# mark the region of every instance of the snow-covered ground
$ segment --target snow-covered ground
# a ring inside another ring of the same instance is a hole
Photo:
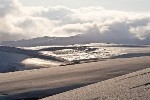
[[[47,51],[49,50],[44,51],[40,50],[39,52],[44,55],[53,55],[51,56],[62,58],[68,61],[80,61],[84,60],[101,59],[114,58],[121,55],[132,53],[150,53],[150,47],[146,46],[148,47],[138,47],[120,45],[112,44],[88,44],[84,45],[74,45],[75,48],[71,49],[66,47],[66,49],[51,51]]]
[[[54,66],[58,66],[64,63],[59,62],[55,62],[50,60],[45,60],[37,58],[29,58],[24,60],[20,63],[27,65],[41,66],[49,67]]]
[[[149,68],[150,62],[150,57],[139,57],[135,58],[127,58],[111,59],[104,61],[95,62],[72,65],[57,67],[48,68],[44,69],[39,69],[31,70],[21,71],[6,73],[0,73],[0,94],[4,96],[0,96],[0,100],[19,100],[24,99],[28,100],[29,98],[31,99],[38,98],[47,97],[51,95],[58,94],[64,92],[84,86],[97,82],[99,82],[116,77],[122,75],[123,75],[140,70],[144,69]],[[92,90],[96,88],[92,88],[91,90]]]
[[[149,57],[150,53],[150,47],[148,46],[127,45],[115,44],[95,43],[94,43],[90,43],[92,44],[81,44],[62,46],[47,46],[27,47],[17,47],[19,48],[10,47],[0,46],[0,72],[5,72],[23,70],[28,69],[41,68],[57,66],[63,65],[76,63],[86,61],[86,62],[91,61],[95,61],[104,59],[108,59],[118,57],[122,57],[122,55],[124,55],[132,53],[136,53],[137,56],[139,52],[140,53],[145,53],[144,56],[148,55]],[[135,56],[133,55],[132,55],[133,57]]]
[[[19,70],[23,70],[24,68],[24,64],[21,64],[22,61],[28,58],[28,56],[27,55],[12,53],[8,52],[4,52],[0,51],[0,72],[6,72]]]
[[[0,100],[13,100],[25,98],[40,98],[45,97],[56,94],[58,95],[53,96],[45,99],[48,100],[87,100],[85,99],[94,100],[99,100],[103,99],[110,100],[116,99],[123,100],[128,100],[132,98],[139,100],[150,100],[148,96],[150,93],[149,87],[150,79],[150,46],[125,45],[111,44],[107,44],[95,43],[93,44],[88,44],[82,45],[80,44],[64,46],[45,46],[16,48],[14,47],[10,47],[0,46],[0,96]],[[93,84],[88,86],[77,89],[76,90],[68,91],[75,88],[87,85],[88,84]],[[135,71],[141,70],[142,69],[146,69],[137,73],[128,74]],[[89,63],[83,63],[75,64],[81,61],[82,62],[87,61],[85,62],[94,61]],[[113,78],[116,77],[125,74],[129,75],[122,76],[117,78]],[[1,73],[2,72],[8,72],[10,73]],[[59,65],[66,65],[65,67]],[[104,58],[106,60],[100,60]],[[18,71],[16,72],[11,72],[12,71]],[[94,84],[96,82],[101,82]],[[69,92],[64,93],[65,91]],[[59,94],[58,93],[63,93]]]
[[[45,55],[50,55],[62,58],[69,61],[74,61],[79,60],[77,61],[83,60],[98,59],[110,58],[116,56],[123,54],[122,49],[114,48],[104,48],[102,47],[98,48],[100,47],[94,48],[90,47],[84,48],[77,47],[76,49],[67,49],[52,51],[41,51],[40,53],[44,54]],[[79,49],[83,49],[81,50]]]
[[[43,100],[150,100],[150,68],[149,68],[136,72],[125,75],[115,78],[111,79],[101,82],[97,83],[87,86],[77,89],[66,92],[42,99]]]
[[[19,54],[17,50],[14,52],[11,48],[10,46],[10,48],[8,47],[5,48],[0,46],[0,73],[3,72],[1,73],[6,72],[10,72],[23,70],[36,69],[41,68],[45,68],[49,67],[58,66],[64,63],[60,62],[58,62],[51,60],[46,60],[38,58],[33,58],[33,57],[28,55],[23,52],[20,52],[19,50]]]
[[[8,72],[17,71],[33,69],[44,68],[58,66],[64,63],[58,62],[57,62],[49,60],[45,60],[37,58],[33,58],[29,56],[22,54],[13,53],[9,52],[1,52],[0,50],[0,72]]]

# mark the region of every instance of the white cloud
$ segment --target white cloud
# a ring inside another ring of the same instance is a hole
[[[91,36],[96,33],[99,34],[99,39],[103,42],[127,43],[143,42],[150,43],[150,14],[145,13],[123,12],[121,11],[107,10],[101,7],[88,7],[76,9],[71,9],[64,7],[60,6],[38,7],[37,6],[33,7],[26,7],[22,5],[16,0],[0,0],[0,41],[9,40],[14,40],[19,39],[36,37],[45,36],[70,36],[78,34],[90,34]]]
[[[150,24],[149,22],[146,26],[142,26],[132,27],[130,29],[131,34],[132,33],[138,38],[142,40],[147,39],[145,38],[150,37]]]

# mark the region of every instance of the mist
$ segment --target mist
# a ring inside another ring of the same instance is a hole
[[[100,6],[88,7],[73,9],[61,6],[50,6],[46,7],[42,6],[32,6],[28,7],[24,6],[17,0],[0,0],[0,42],[5,41],[25,39],[35,38],[36,37],[48,36],[53,37],[53,36],[58,37],[67,37],[76,35],[81,34],[89,34],[89,37],[95,34],[99,34],[99,40],[104,42],[123,43],[133,44],[134,43],[146,44],[150,44],[150,14],[148,13],[127,12],[114,10],[108,10]],[[97,35],[94,36],[97,37]]]

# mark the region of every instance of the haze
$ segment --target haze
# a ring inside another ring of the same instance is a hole
[[[126,43],[126,41],[132,44],[132,41],[143,44],[150,44],[150,15],[149,11],[150,7],[148,5],[150,1],[146,0],[93,0],[78,0],[74,1],[70,0],[54,0],[56,1],[48,0],[9,0],[0,0],[0,24],[0,38],[0,42],[5,41],[25,39],[47,36],[54,37],[52,36],[59,37],[67,37],[76,35],[81,34],[89,34],[90,32],[89,38],[93,34],[97,33],[101,37],[102,37],[104,41],[110,40],[112,38],[112,42],[119,43]]]

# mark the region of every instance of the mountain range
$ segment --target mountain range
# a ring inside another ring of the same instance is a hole
[[[48,37],[50,36],[39,37],[31,39],[26,40],[22,39],[24,40],[10,41],[4,41],[0,43],[0,45],[10,46],[15,47],[25,47],[42,46],[59,45],[66,45],[81,44],[98,43],[107,43],[124,44],[149,44],[149,41],[142,41],[138,39],[136,39],[134,38],[127,41],[126,39],[122,38],[117,38],[113,36],[107,37],[106,38],[104,34],[104,36],[99,34],[100,33],[95,32],[94,33],[90,34],[92,33],[81,34],[73,36],[67,37]]]
[[[98,33],[94,33],[96,34],[82,34],[69,37],[48,37],[50,36],[39,37],[31,39],[26,40],[22,39],[24,40],[10,41],[4,41],[1,43],[0,44],[1,45],[9,46],[18,47],[25,47],[40,46],[55,45],[65,45],[80,44],[85,44],[89,43],[102,42],[99,39],[100,37]]]

